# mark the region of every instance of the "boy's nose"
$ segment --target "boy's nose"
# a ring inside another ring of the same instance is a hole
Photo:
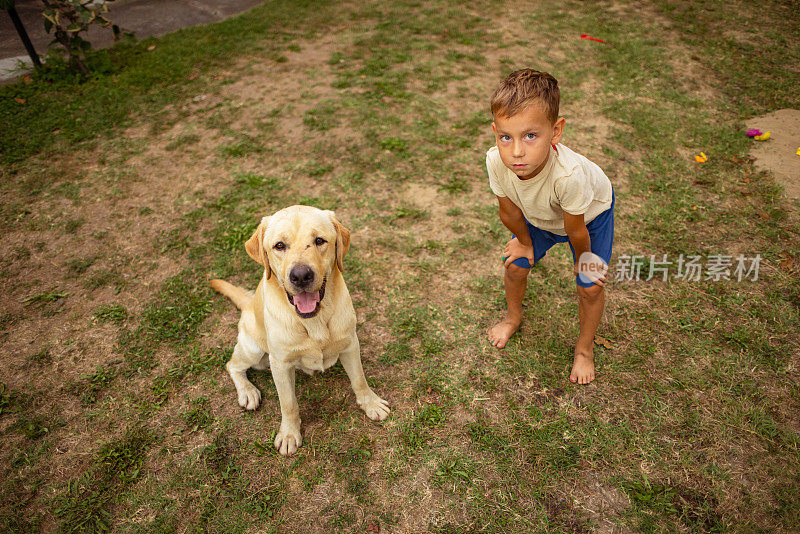
[[[514,142],[513,147],[513,155],[517,157],[520,157],[524,155],[524,149],[522,143],[517,141],[518,142]]]

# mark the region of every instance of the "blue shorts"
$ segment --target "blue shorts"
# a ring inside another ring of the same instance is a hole
[[[615,203],[615,197],[612,191],[612,203],[610,208],[600,214],[586,225],[589,232],[591,244],[591,252],[602,258],[606,264],[610,264],[613,243],[614,227],[614,218],[613,211]],[[526,220],[528,231],[534,248],[534,264],[544,257],[549,249],[555,244],[569,241],[568,237],[556,234],[533,226]],[[531,265],[527,258],[522,257],[515,260],[513,264],[522,268],[530,269]],[[581,281],[576,275],[576,284],[582,287],[591,287],[594,283]],[[576,261],[574,248],[570,244],[574,263]]]

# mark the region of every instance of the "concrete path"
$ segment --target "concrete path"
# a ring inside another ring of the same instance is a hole
[[[159,36],[180,28],[220,21],[260,4],[264,0],[118,0],[109,3],[108,19],[128,31],[134,32],[136,38],[140,39],[150,36]],[[0,8],[0,81],[14,79],[30,69],[31,61],[7,13]],[[16,0],[16,9],[35,48],[41,57],[45,55],[52,36],[45,32],[41,13],[44,8],[42,0]],[[111,28],[94,28],[85,36],[95,48],[104,48],[114,43]]]

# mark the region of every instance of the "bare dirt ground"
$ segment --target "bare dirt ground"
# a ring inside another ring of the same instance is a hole
[[[800,142],[800,110],[790,109],[783,109],[758,117],[754,117],[747,122],[747,128],[759,129],[763,132],[771,132],[770,138],[764,142],[755,141],[750,154],[755,160],[755,164],[758,169],[771,172],[778,182],[784,187],[786,195],[795,199],[800,199]]]

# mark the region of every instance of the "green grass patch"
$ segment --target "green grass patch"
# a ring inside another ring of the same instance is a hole
[[[688,529],[706,532],[715,532],[725,530],[725,524],[715,511],[719,505],[715,498],[703,495],[687,487],[655,484],[643,479],[643,481],[630,481],[623,483],[623,487],[631,499],[637,517],[639,530],[651,532],[662,529],[664,516],[681,521]]]
[[[197,279],[190,270],[167,280],[159,292],[154,303],[145,308],[142,313],[142,324],[141,329],[147,332],[156,342],[183,342],[194,336],[211,309],[210,291],[205,284],[199,285]]]
[[[205,429],[213,423],[214,418],[208,406],[208,399],[205,397],[198,397],[192,401],[192,408],[187,412],[183,416],[185,423],[190,432]]]
[[[78,396],[83,405],[89,405],[96,402],[98,394],[117,378],[119,371],[116,367],[99,365],[93,373],[81,375],[79,381],[67,385],[67,390]]]
[[[93,315],[96,319],[102,322],[110,323],[119,325],[124,323],[128,317],[128,312],[121,304],[114,304],[112,305],[103,305],[96,309]]]
[[[303,123],[310,129],[323,132],[331,129],[337,125],[339,121],[336,116],[337,106],[331,102],[327,102],[316,107],[306,112],[303,117]]]
[[[261,153],[268,149],[256,138],[242,134],[239,139],[232,143],[221,145],[218,149],[219,154],[224,157],[239,158],[249,155]]]
[[[192,145],[198,143],[200,140],[200,136],[196,134],[185,134],[177,137],[172,141],[165,146],[165,150],[170,151],[174,151],[184,147]]]
[[[40,305],[55,302],[68,297],[69,295],[65,292],[57,290],[35,294],[25,298],[22,302],[28,304]]]
[[[157,440],[152,433],[140,427],[132,427],[117,441],[109,442],[98,451],[91,465],[84,474],[68,482],[66,490],[56,498],[54,514],[61,522],[61,529],[66,532],[102,532],[109,531],[113,523],[110,508],[124,493],[132,485],[144,474],[143,469],[148,447]]]

